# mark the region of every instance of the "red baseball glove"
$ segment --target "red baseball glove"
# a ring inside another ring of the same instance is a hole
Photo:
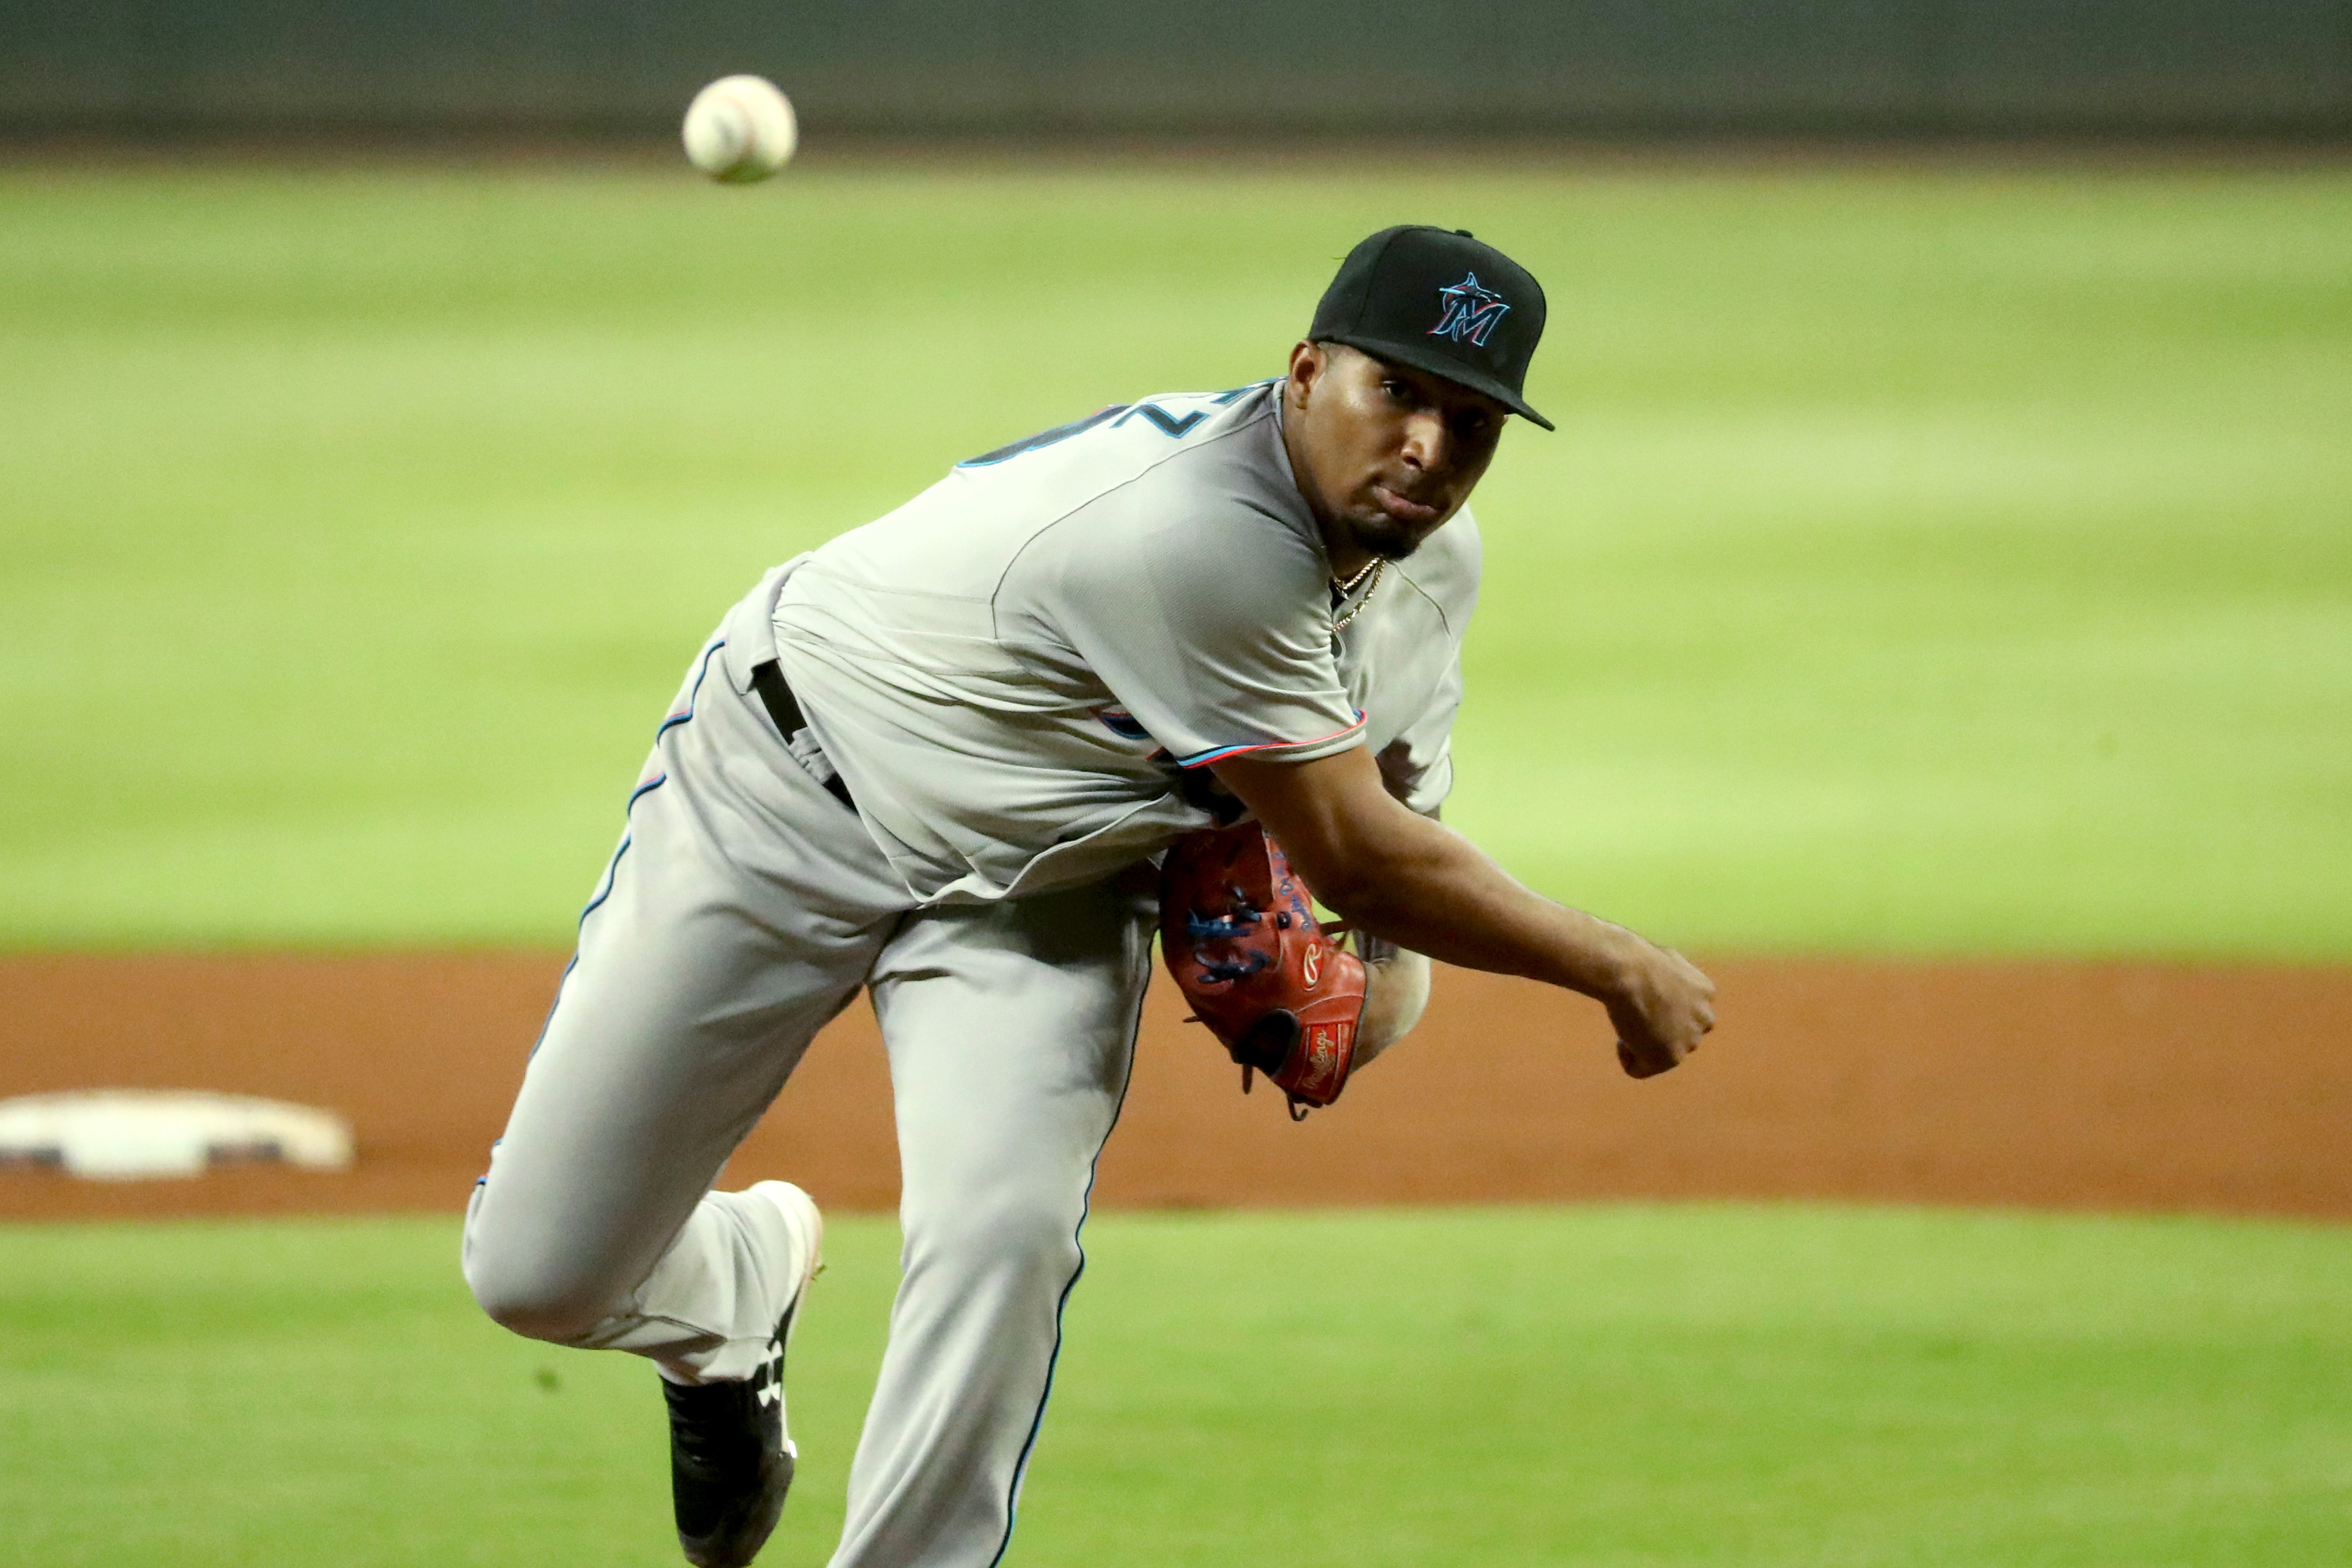
[[[1252,822],[1188,835],[1167,852],[1161,877],[1162,959],[1195,1012],[1242,1066],[1244,1092],[1260,1071],[1286,1094],[1294,1119],[1337,1100],[1352,1069],[1366,992],[1365,965],[1323,929],[1314,915],[1311,894],[1274,841]]]

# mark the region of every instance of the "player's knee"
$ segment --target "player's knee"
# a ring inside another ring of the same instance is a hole
[[[562,1270],[509,1253],[468,1248],[463,1270],[478,1304],[496,1322],[520,1335],[557,1343],[573,1343],[584,1338],[613,1311],[603,1292],[584,1289],[581,1281],[567,1277]]]

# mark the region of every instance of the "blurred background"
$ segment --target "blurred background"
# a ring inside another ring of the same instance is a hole
[[[26,1562],[152,1564],[669,1563],[658,1404],[644,1367],[511,1340],[476,1314],[455,1270],[456,1216],[500,1123],[656,721],[709,626],[766,567],[884,512],[965,457],[1113,402],[1272,376],[1348,246],[1396,221],[1472,228],[1530,267],[1552,301],[1528,394],[1560,430],[1512,429],[1475,506],[1487,556],[1447,817],[1536,887],[1686,947],[1723,981],[1723,1029],[1685,1071],[1628,1084],[1595,1010],[1516,982],[1444,973],[1428,1024],[1333,1111],[1295,1129],[1155,996],[1011,1562],[2336,1565],[2352,1525],[2352,0],[1234,5],[289,3],[11,0],[0,23],[0,1098],[107,1088],[227,1091],[330,1109],[358,1136],[347,1171],[240,1163],[185,1180],[90,1181],[0,1146],[0,1519]],[[895,1154],[878,1043],[861,1009],[823,1039],[727,1177],[794,1176],[829,1206],[834,1264],[794,1361],[804,1480],[767,1563],[823,1561],[895,1281]],[[717,188],[685,165],[677,120],[705,80],[765,73],[800,110],[803,152],[764,185]]]
[[[1204,134],[1239,139],[1319,132],[1353,136],[1765,135],[2228,135],[2340,139],[2352,130],[2352,33],[2341,0],[2067,0],[1969,5],[1955,0],[1807,0],[1801,4],[1503,0],[1438,5],[1320,0],[1276,6],[1222,0],[1164,8],[1001,0],[793,7],[704,0],[652,7],[594,0],[502,4],[232,0],[202,8],[180,0],[16,0],[0,35],[0,113],[19,131],[173,132],[336,128],[644,133],[668,127],[683,85],[748,68],[783,82],[816,133],[928,138]]]

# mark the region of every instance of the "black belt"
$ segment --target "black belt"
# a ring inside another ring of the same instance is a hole
[[[809,725],[777,662],[772,660],[754,666],[751,672],[752,685],[787,743]],[[846,807],[856,810],[850,791],[836,769],[834,776],[824,781],[824,788]]]

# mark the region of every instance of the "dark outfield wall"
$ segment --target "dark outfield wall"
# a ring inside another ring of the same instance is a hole
[[[875,0],[824,6],[762,0],[0,0],[0,128],[21,131],[234,130],[313,123],[413,127],[630,130],[667,126],[700,81],[732,69],[759,69],[785,85],[814,128],[885,133],[1066,131],[1193,134],[1284,129],[1378,135],[1435,132],[2270,132],[2352,135],[2352,0]]]

